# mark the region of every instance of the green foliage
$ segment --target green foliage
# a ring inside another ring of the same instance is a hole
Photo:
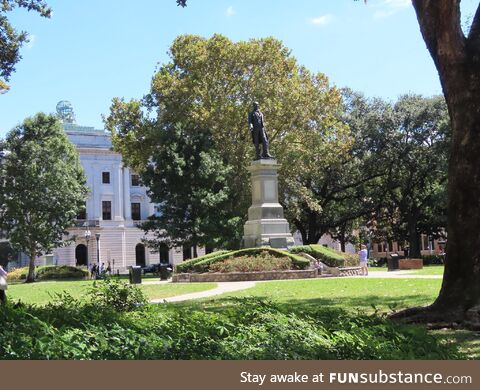
[[[331,248],[320,245],[313,244],[311,245],[295,246],[289,249],[293,253],[306,253],[320,261],[331,267],[339,267],[358,266],[358,255],[354,254],[349,254],[338,251]]]
[[[23,31],[19,32],[14,29],[5,14],[17,8],[24,8],[30,11],[32,10],[39,13],[41,16],[49,18],[51,15],[51,11],[44,0],[3,0],[0,6],[0,41],[1,45],[0,54],[0,94],[9,89],[6,83],[9,79],[11,75],[15,70],[15,65],[21,58],[19,50],[25,42],[28,42],[28,34]]]
[[[0,265],[6,268],[9,262],[10,261],[14,259],[17,255],[17,253],[12,247],[10,243],[6,241],[2,241],[4,242],[0,242]]]
[[[191,269],[193,265],[204,260],[228,253],[232,252],[231,251],[225,250],[219,250],[221,251],[217,251],[185,261],[175,266],[175,271],[178,273],[182,273],[187,272]]]
[[[64,244],[66,229],[72,226],[79,210],[83,207],[88,190],[83,170],[80,164],[77,151],[66,135],[59,120],[55,116],[40,113],[35,116],[27,119],[8,133],[5,142],[1,145],[3,149],[9,151],[0,164],[0,227],[6,234],[14,249],[28,254],[30,258],[30,273],[28,279],[33,282],[34,258]]]
[[[292,267],[292,261],[287,257],[280,257],[274,256],[266,252],[264,252],[254,256],[241,256],[227,259],[221,262],[217,262],[210,266],[210,272],[219,272],[223,273],[234,272],[244,272],[267,271],[279,271],[290,270]]]
[[[131,285],[119,280],[111,278],[106,278],[104,281],[99,283],[95,282],[89,292],[89,296],[93,305],[108,308],[112,308],[117,311],[133,311],[137,306],[146,304],[147,300],[142,291],[134,285]]]
[[[234,246],[238,240],[231,227],[237,224],[239,217],[223,214],[228,208],[230,192],[227,181],[231,168],[223,163],[219,153],[212,148],[213,142],[210,132],[192,125],[177,124],[158,130],[158,146],[152,154],[148,165],[142,173],[142,182],[147,187],[150,199],[157,204],[157,213],[149,218],[141,227],[154,238],[147,241],[149,246],[159,248],[163,243],[171,247],[180,246],[201,246],[220,247],[224,245]],[[233,237],[229,245],[228,236]]]
[[[278,257],[287,257],[291,260],[293,269],[305,269],[310,265],[309,261],[302,257],[291,253],[287,251],[265,247],[261,247],[259,248],[250,248],[227,252],[205,258],[200,261],[195,261],[196,259],[177,265],[176,269],[176,273],[196,272],[200,273],[209,271],[211,266],[216,263],[221,262],[229,258],[235,258],[243,256],[253,257],[265,254],[266,255]]]
[[[70,266],[62,265],[64,266],[42,266],[36,267],[36,273],[35,278],[42,281],[49,280],[60,280],[64,279],[73,280],[81,280],[87,278],[89,274],[86,268],[82,268]],[[8,278],[7,276],[9,282],[15,282],[27,279],[29,268],[27,267],[22,268],[18,268],[8,273]]]
[[[217,307],[145,306],[136,307],[131,311],[116,311],[107,305],[82,303],[64,294],[54,303],[41,308],[19,304],[0,307],[0,359],[221,359],[407,359],[457,359],[462,357],[454,345],[446,345],[427,333],[423,328],[396,324],[376,315],[353,314],[340,310],[325,309],[320,306],[311,310],[284,310],[281,306],[262,299],[245,298],[224,300],[221,307]]]

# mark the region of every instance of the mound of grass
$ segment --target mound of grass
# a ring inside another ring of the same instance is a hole
[[[275,249],[268,247],[261,247],[259,248],[250,248],[233,251],[227,251],[223,253],[215,252],[212,256],[193,259],[177,265],[176,272],[181,273],[193,272],[200,273],[208,272],[213,264],[224,261],[227,259],[247,256],[254,257],[264,254],[276,257],[287,257],[291,260],[293,269],[306,269],[311,264],[308,260],[302,257],[283,250]]]
[[[303,245],[301,246],[295,246],[289,249],[291,253],[306,253],[319,260],[331,267],[343,267],[356,266],[359,264],[358,255],[354,254],[349,254],[338,251],[331,248],[325,247],[322,245]]]
[[[224,250],[219,250],[221,251],[216,251],[209,254],[185,261],[181,263],[176,265],[175,269],[176,273],[184,273],[188,272],[193,269],[193,265],[204,260],[216,257],[222,255],[226,253],[230,253],[232,251]]]

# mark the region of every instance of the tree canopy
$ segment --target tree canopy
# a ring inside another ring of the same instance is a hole
[[[38,12],[41,16],[49,18],[51,15],[51,10],[44,0],[3,0],[0,4],[0,93],[4,92],[9,89],[7,84],[11,75],[15,70],[15,66],[21,58],[20,49],[25,42],[28,42],[28,34],[24,31],[18,32],[10,23],[6,14],[16,8],[23,8],[32,11]]]
[[[8,133],[1,147],[9,152],[3,158],[0,165],[0,227],[5,233],[13,248],[28,254],[30,258],[28,281],[34,281],[34,262],[35,258],[65,243],[66,229],[72,226],[80,209],[84,207],[87,193],[86,180],[75,148],[68,139],[59,121],[55,116],[41,113],[27,119]]]

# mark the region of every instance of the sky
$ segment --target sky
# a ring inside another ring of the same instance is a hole
[[[169,61],[168,50],[175,37],[182,34],[194,34],[209,37],[216,33],[222,34],[235,41],[272,36],[282,40],[300,64],[304,65],[312,71],[325,73],[333,84],[339,87],[349,87],[370,97],[381,97],[393,101],[406,92],[429,96],[442,93],[438,75],[421,36],[415,14],[410,0],[368,0],[367,5],[362,1],[342,0],[188,0],[188,8],[176,7],[176,0],[46,0],[53,10],[52,19],[41,18],[34,13],[19,9],[7,15],[16,29],[29,31],[31,41],[21,49],[22,58],[9,82],[11,90],[0,96],[0,138],[27,117],[39,112],[55,112],[56,103],[65,99],[72,103],[78,124],[103,129],[102,115],[107,115],[112,97],[139,98],[148,93],[152,76],[158,66]],[[462,18],[466,26],[474,13],[479,0],[462,0]]]

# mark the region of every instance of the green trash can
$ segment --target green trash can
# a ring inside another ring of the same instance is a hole
[[[142,280],[141,278],[141,274],[142,270],[140,266],[130,266],[129,269],[129,280],[130,284],[141,284]]]

